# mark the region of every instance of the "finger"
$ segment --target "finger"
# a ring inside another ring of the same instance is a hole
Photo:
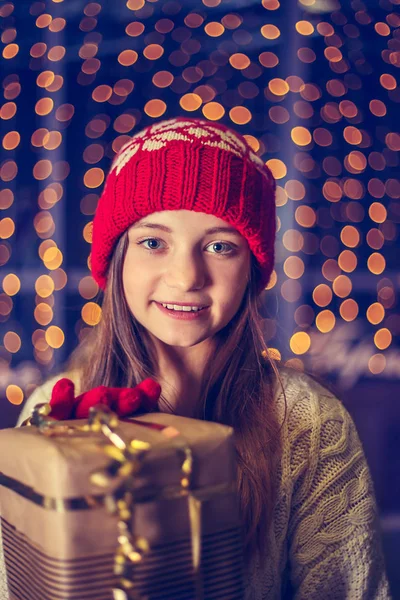
[[[88,418],[89,414],[90,408],[99,404],[104,404],[111,408],[112,403],[112,399],[111,395],[108,391],[106,386],[100,386],[81,395],[77,400],[75,406],[75,418]]]
[[[141,406],[142,402],[143,393],[140,389],[134,388],[123,388],[120,392],[117,398],[115,409],[118,416],[123,417],[133,414],[139,410]]]
[[[50,402],[51,409],[50,416],[58,420],[65,420],[71,417],[74,403],[74,384],[69,378],[62,378],[53,386]]]
[[[145,392],[142,399],[142,406],[146,411],[151,412],[157,410],[158,406],[158,402],[161,392],[161,387],[159,383],[152,379],[148,378],[143,381],[135,387]]]

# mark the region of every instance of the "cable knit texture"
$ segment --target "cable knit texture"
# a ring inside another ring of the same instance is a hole
[[[260,292],[267,284],[274,265],[274,244],[276,228],[275,192],[276,182],[270,170],[259,156],[252,150],[245,137],[222,124],[189,117],[178,117],[158,122],[138,132],[122,147],[115,157],[105,183],[104,189],[99,201],[93,223],[93,240],[91,254],[92,275],[101,288],[105,290],[108,267],[114,246],[121,234],[137,221],[152,213],[164,210],[188,210],[215,215],[236,228],[246,239],[261,268]]]
[[[246,589],[245,600],[277,600],[281,598],[300,600],[378,600],[390,598],[382,551],[377,512],[372,482],[362,447],[353,422],[342,403],[325,388],[306,375],[283,367],[281,373],[287,398],[287,417],[282,428],[283,447],[276,476],[278,492],[270,529],[266,534],[268,542],[267,556],[263,561],[257,556],[246,574]],[[33,406],[37,403],[49,400],[52,386],[64,374],[50,380],[33,393],[24,407],[18,421],[18,425],[28,417]],[[0,600],[7,600],[4,566],[0,556]],[[282,390],[278,382],[275,396],[279,410],[283,415],[284,405]]]

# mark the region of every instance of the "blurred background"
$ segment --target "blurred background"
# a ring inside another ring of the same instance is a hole
[[[90,276],[91,221],[114,153],[138,130],[158,120],[187,114],[227,124],[240,131],[277,177],[278,233],[275,270],[264,296],[264,334],[274,356],[286,364],[315,373],[331,384],[353,417],[362,440],[375,483],[393,597],[400,597],[400,468],[399,229],[400,212],[399,135],[400,0],[167,0],[127,0],[88,2],[84,0],[17,0],[0,4],[0,355],[0,428],[14,426],[23,401],[46,377],[59,371],[71,351],[102,316],[97,286]]]

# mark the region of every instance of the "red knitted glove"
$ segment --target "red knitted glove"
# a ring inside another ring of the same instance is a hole
[[[119,416],[124,417],[134,414],[140,409],[146,412],[155,412],[158,408],[158,401],[161,391],[161,386],[150,377],[133,388],[114,388],[103,386],[99,386],[80,395],[75,398],[74,389],[74,384],[69,378],[63,378],[58,381],[53,388],[50,402],[51,410],[49,416],[57,420],[79,419],[88,418],[90,408],[98,404],[105,404]]]

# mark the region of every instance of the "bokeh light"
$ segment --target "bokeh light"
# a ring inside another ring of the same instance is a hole
[[[93,219],[111,161],[120,148],[142,127],[179,114],[227,124],[239,131],[276,177],[277,234],[275,266],[265,292],[265,332],[273,358],[304,371],[313,350],[313,334],[326,338],[355,321],[361,322],[372,349],[368,367],[371,377],[384,374],[398,331],[398,279],[395,275],[400,215],[399,156],[400,136],[394,125],[400,101],[397,0],[377,2],[374,21],[360,3],[353,3],[341,11],[341,1],[329,2],[322,11],[314,0],[299,0],[299,16],[294,24],[287,16],[287,6],[280,0],[261,0],[262,19],[248,20],[252,6],[236,9],[218,0],[202,0],[197,11],[180,0],[162,3],[128,0],[120,5],[117,21],[110,4],[90,1],[67,6],[66,0],[28,1],[29,34],[19,24],[15,0],[0,7],[3,23],[1,61],[2,73],[0,191],[0,264],[2,268],[0,296],[0,357],[15,375],[19,361],[32,360],[44,376],[62,362],[73,348],[101,319],[101,291],[89,273]],[[22,403],[28,388],[17,379],[7,387],[6,398],[15,405]],[[28,314],[20,318],[21,305],[29,306]],[[74,46],[68,45],[71,30],[74,34]],[[371,56],[372,44],[379,50]],[[14,324],[23,319],[21,330]]]

